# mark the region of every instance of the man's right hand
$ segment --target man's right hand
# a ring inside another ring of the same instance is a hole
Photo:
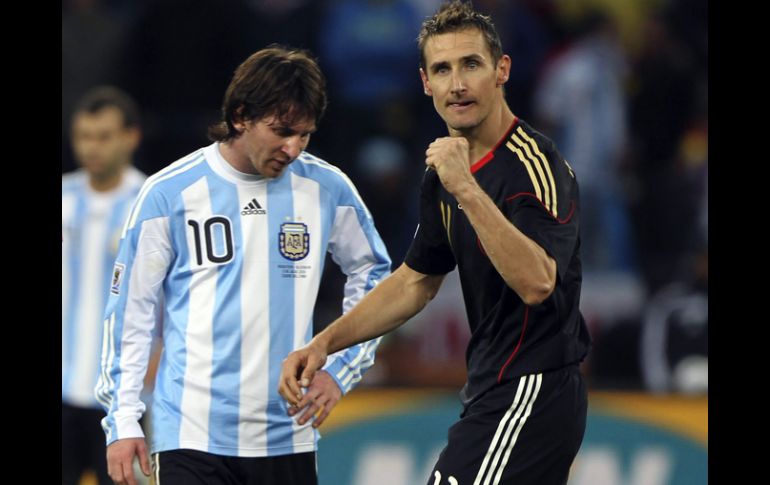
[[[147,446],[144,438],[128,438],[118,440],[110,444],[107,448],[107,457],[108,473],[112,480],[118,485],[137,485],[133,470],[133,458],[138,455],[142,472],[148,477],[151,472]]]
[[[313,380],[316,371],[322,367],[326,361],[327,355],[315,338],[310,344],[291,353],[288,356],[283,362],[281,374],[279,380],[279,393],[290,405],[302,409],[308,403],[303,401],[304,397],[300,387],[307,388]]]

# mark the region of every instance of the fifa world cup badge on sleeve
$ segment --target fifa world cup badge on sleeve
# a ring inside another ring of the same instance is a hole
[[[112,274],[112,278],[110,292],[116,295],[119,295],[119,290],[125,268],[125,265],[120,263],[115,263]]]
[[[285,258],[291,261],[297,261],[306,257],[309,252],[309,234],[307,230],[307,225],[303,223],[292,222],[282,223],[279,235],[279,246],[280,254]]]

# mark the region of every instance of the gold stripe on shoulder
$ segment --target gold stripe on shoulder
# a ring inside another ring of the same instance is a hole
[[[548,177],[549,183],[552,189],[553,197],[553,203],[552,212],[554,217],[558,217],[557,195],[557,191],[553,175],[548,161],[544,155],[540,150],[536,142],[520,127],[518,127],[517,131],[530,145],[535,153],[542,162],[546,173]]]
[[[528,158],[532,163],[535,168],[544,189],[544,198],[543,203],[549,212],[553,213],[553,208],[551,192],[552,187],[547,179],[542,167],[539,159],[534,156],[528,144],[526,143],[514,133],[511,135],[511,139],[525,152]]]
[[[506,143],[506,147],[507,147],[517,155],[524,165],[530,177],[532,183],[535,189],[536,195],[538,199],[542,201],[542,195],[539,183],[530,163],[528,159],[519,148],[514,146],[510,141]]]

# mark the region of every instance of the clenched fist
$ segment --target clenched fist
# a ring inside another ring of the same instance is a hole
[[[426,151],[426,164],[436,171],[445,189],[456,197],[463,190],[477,184],[470,171],[469,145],[467,140],[463,137],[442,137],[431,143]]]

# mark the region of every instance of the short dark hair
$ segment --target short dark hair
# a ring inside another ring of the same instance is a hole
[[[125,92],[113,86],[97,86],[87,91],[77,102],[73,111],[73,117],[80,113],[85,113],[94,114],[108,107],[116,107],[122,114],[124,127],[138,127],[140,123],[140,119],[139,110],[135,101]]]
[[[492,22],[491,17],[475,11],[470,3],[457,0],[451,2],[444,3],[434,15],[423,22],[417,41],[420,52],[420,67],[426,69],[425,52],[425,44],[431,36],[474,28],[479,30],[483,35],[488,46],[495,64],[502,56],[502,47],[500,39]]]
[[[221,110],[222,120],[209,128],[208,135],[211,140],[223,142],[238,137],[241,133],[235,128],[234,123],[261,119],[266,116],[275,115],[281,120],[290,124],[297,120],[312,119],[318,124],[327,106],[326,80],[317,63],[308,51],[272,44],[266,48],[256,52],[238,66],[226,91]]]

